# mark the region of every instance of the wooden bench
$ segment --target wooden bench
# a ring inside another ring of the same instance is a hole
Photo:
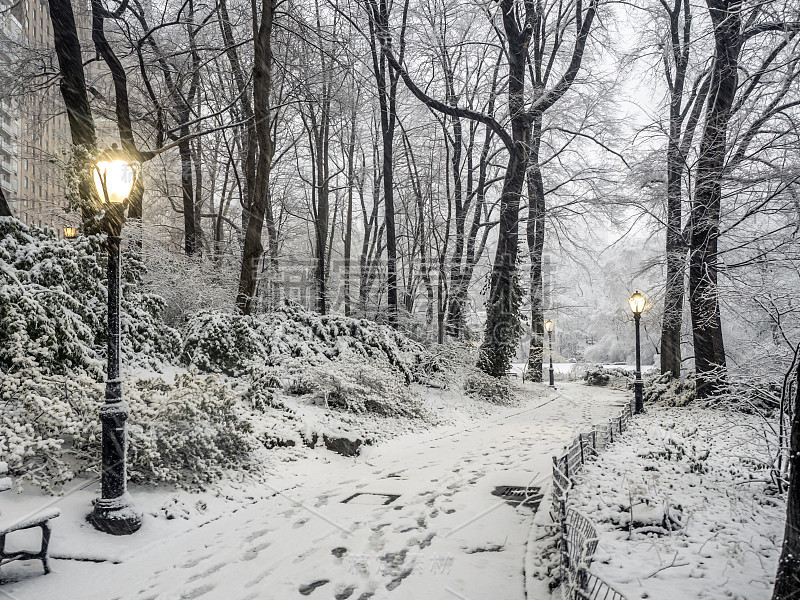
[[[15,560],[41,560],[45,574],[50,572],[47,555],[51,531],[49,521],[59,516],[60,512],[58,509],[49,509],[15,520],[10,520],[0,515],[0,567]],[[37,552],[25,550],[17,551],[6,551],[6,536],[14,532],[40,527],[42,531],[41,549]],[[8,469],[7,463],[0,461],[0,485],[0,492],[11,490],[12,484],[11,479],[6,476]]]

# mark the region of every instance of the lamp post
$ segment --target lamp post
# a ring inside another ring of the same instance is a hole
[[[67,239],[72,239],[76,237],[77,237],[77,228],[75,227],[67,226],[63,228],[64,236]]]
[[[633,313],[635,322],[636,348],[635,347],[636,361],[636,366],[634,387],[635,399],[635,413],[638,414],[643,411],[643,385],[641,369],[640,338],[640,318],[646,304],[646,298],[637,291],[628,300],[630,308]]]
[[[551,320],[545,321],[544,327],[548,334],[548,343],[549,365],[549,387],[555,389],[554,380],[554,372],[552,354],[552,334],[554,330],[554,324]]]
[[[135,511],[130,501],[126,485],[126,421],[129,415],[129,407],[123,398],[120,374],[120,255],[121,232],[125,217],[126,202],[138,174],[138,164],[124,157],[114,145],[104,158],[97,162],[94,169],[94,181],[98,196],[105,211],[104,222],[107,235],[108,273],[108,309],[107,376],[104,406],[100,410],[100,418],[102,425],[102,453],[101,498],[95,502],[93,511],[86,517],[97,530],[116,535],[132,534],[141,527],[141,515]]]

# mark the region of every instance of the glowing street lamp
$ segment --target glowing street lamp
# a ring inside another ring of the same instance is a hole
[[[77,229],[76,227],[72,227],[66,226],[68,227],[64,227],[63,231],[64,233],[64,237],[68,239],[72,239],[77,237]]]
[[[551,320],[545,321],[544,327],[548,334],[548,342],[549,364],[549,387],[555,389],[554,380],[554,372],[552,354],[552,334],[555,328],[554,324]]]
[[[640,338],[640,317],[646,305],[646,298],[637,291],[628,300],[629,306],[634,315],[636,338],[636,366],[634,387],[635,399],[635,414],[643,412],[643,385],[641,369]]]
[[[125,218],[126,202],[138,175],[138,164],[128,159],[114,146],[94,167],[94,184],[103,209],[107,236],[108,272],[108,301],[107,376],[104,406],[100,410],[100,419],[102,423],[102,453],[101,498],[95,502],[93,511],[86,518],[98,530],[116,535],[131,534],[141,527],[141,515],[134,510],[127,493],[126,470],[126,421],[129,415],[129,407],[123,398],[120,371],[120,256],[121,231]]]

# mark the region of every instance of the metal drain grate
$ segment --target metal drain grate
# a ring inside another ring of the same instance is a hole
[[[513,506],[517,506],[521,505],[530,508],[535,511],[537,510],[543,497],[539,487],[509,486],[497,486],[492,492],[493,495],[501,497]]]
[[[401,496],[398,494],[366,493],[359,492],[341,501],[341,503],[348,503],[366,505],[388,505],[396,500]]]

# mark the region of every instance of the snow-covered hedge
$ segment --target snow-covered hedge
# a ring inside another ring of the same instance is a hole
[[[292,358],[301,359],[309,365],[323,365],[344,356],[356,355],[368,360],[380,360],[399,372],[408,382],[425,380],[430,372],[438,369],[438,365],[422,345],[409,339],[401,333],[389,327],[372,322],[342,316],[322,315],[308,311],[288,301],[284,306],[273,312],[253,317],[221,312],[201,312],[189,322],[185,336],[183,358],[186,363],[192,364],[204,371],[240,375],[253,363],[276,366]]]
[[[42,374],[87,374],[100,379],[104,369],[107,309],[106,259],[99,236],[80,237],[73,240],[58,240],[55,236],[37,228],[29,228],[13,218],[0,218],[0,369],[6,372],[34,370]],[[141,292],[138,285],[143,266],[133,256],[123,259],[123,294],[121,303],[122,347],[124,364],[150,365],[173,360],[180,351],[180,336],[175,330],[166,326],[160,318],[164,303],[159,297]]]

